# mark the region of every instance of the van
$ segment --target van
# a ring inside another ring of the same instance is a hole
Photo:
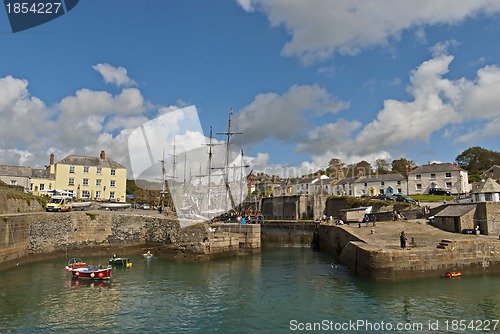
[[[58,212],[67,211],[65,212],[71,211],[72,207],[72,197],[68,196],[52,196],[50,201],[49,202],[46,206],[46,211],[48,212],[53,211]]]

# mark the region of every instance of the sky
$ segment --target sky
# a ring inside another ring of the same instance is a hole
[[[295,176],[326,168],[330,159],[337,158],[345,163],[406,158],[419,165],[431,162],[451,162],[466,149],[474,146],[499,151],[500,119],[500,2],[493,0],[460,1],[454,0],[429,1],[265,0],[172,1],[168,0],[85,0],[56,20],[13,34],[4,8],[0,8],[0,164],[42,167],[49,163],[49,153],[54,153],[58,162],[70,154],[98,156],[100,151],[129,169],[143,158],[132,134],[149,122],[162,117],[164,126],[177,122],[175,110],[197,111],[193,127],[204,134],[177,137],[176,144],[180,153],[183,147],[204,146],[212,127],[215,142],[226,139],[217,133],[227,131],[227,122],[231,110],[232,130],[243,133],[232,137],[235,145],[241,147],[254,172]],[[136,178],[140,171],[128,173]]]

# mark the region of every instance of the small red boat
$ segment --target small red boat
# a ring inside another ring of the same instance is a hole
[[[462,273],[457,271],[454,271],[450,272],[446,272],[444,275],[444,277],[451,278],[457,277],[461,277],[462,275]]]
[[[72,273],[73,278],[85,279],[92,280],[110,280],[111,276],[112,267],[108,265],[108,266],[104,267],[100,266],[91,266],[87,264],[82,260],[78,258],[73,258],[68,261],[68,265],[64,268]]]

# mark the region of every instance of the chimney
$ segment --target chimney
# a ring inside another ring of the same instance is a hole
[[[104,160],[105,158],[105,151],[103,150],[101,150],[100,157],[100,159]]]
[[[55,174],[55,168],[54,153],[52,153],[51,152],[49,161],[50,163],[49,168],[49,172],[51,175]]]

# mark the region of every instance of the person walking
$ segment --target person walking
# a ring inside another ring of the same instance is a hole
[[[401,247],[403,250],[406,249],[406,243],[407,239],[404,231],[402,231],[400,235],[400,243]]]

